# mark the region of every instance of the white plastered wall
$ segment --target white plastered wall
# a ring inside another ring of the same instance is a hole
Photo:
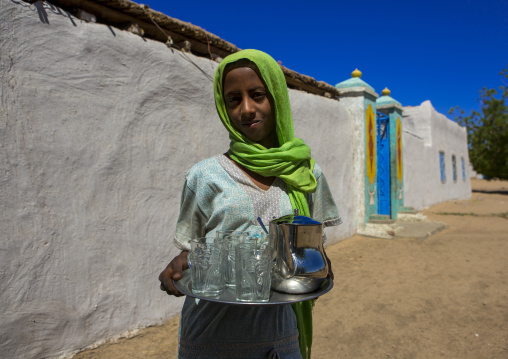
[[[179,208],[180,193],[185,173],[195,162],[228,149],[228,137],[215,112],[211,81],[188,60],[189,58],[212,77],[217,63],[169,49],[164,44],[143,39],[139,36],[102,25],[85,23],[47,5],[37,7],[23,2],[0,0],[0,81],[2,89],[0,107],[0,296],[0,358],[25,358],[58,357],[136,329],[160,323],[179,312],[183,300],[168,296],[159,289],[157,275],[177,252],[171,241]],[[330,244],[354,234],[353,214],[355,210],[352,165],[353,150],[349,144],[353,125],[340,102],[290,90],[297,136],[304,138],[313,150],[313,156],[324,169],[345,223],[328,234]]]
[[[354,186],[357,180],[362,174],[358,174],[353,170],[354,152],[353,142],[355,126],[343,103],[337,101],[299,91],[290,90],[290,96],[296,137],[302,137],[312,150],[312,156],[320,166],[325,174],[337,205],[343,222],[340,226],[327,228],[328,245],[355,233],[356,228],[355,214],[360,206],[363,211],[363,206],[357,200],[358,196]]]
[[[344,192],[348,192],[352,197],[352,217],[350,221],[351,225],[357,230],[362,230],[365,226],[365,163],[366,159],[365,148],[365,102],[363,89],[357,91],[353,91],[347,96],[342,97],[340,101],[346,110],[351,121],[351,128],[347,134],[351,136],[346,137],[344,143],[352,153],[352,162],[351,167],[344,169],[349,171],[352,178],[351,186]]]
[[[403,114],[403,150],[404,182],[404,205],[418,209],[426,208],[436,203],[454,199],[468,199],[471,194],[471,189],[469,177],[469,162],[466,130],[435,110],[429,100],[419,106],[411,107],[404,107]],[[440,150],[445,153],[445,162],[446,182],[441,182],[439,155]],[[453,181],[452,164],[452,155],[455,155],[457,180]],[[461,158],[464,158],[466,176],[463,180]]]

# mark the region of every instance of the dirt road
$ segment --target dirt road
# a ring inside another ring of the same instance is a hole
[[[448,223],[448,228],[423,241],[412,239],[380,239],[355,236],[328,247],[327,252],[333,263],[335,276],[335,288],[318,300],[314,312],[314,335],[313,358],[370,358],[411,358],[508,359],[508,181],[494,181],[472,180],[473,197],[466,201],[452,201],[438,204],[423,212],[429,220]],[[178,317],[161,326],[145,329],[136,337],[120,340],[77,354],[74,359],[165,358],[176,358]]]

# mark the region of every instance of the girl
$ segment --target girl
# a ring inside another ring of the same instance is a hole
[[[173,280],[181,279],[183,270],[188,269],[187,256],[191,239],[213,234],[219,230],[237,230],[261,234],[262,230],[256,220],[259,216],[266,225],[274,218],[293,213],[294,209],[323,223],[325,227],[340,224],[339,215],[324,175],[311,157],[310,149],[303,140],[294,137],[292,118],[286,81],[281,68],[273,58],[259,50],[243,50],[225,58],[217,68],[214,79],[214,96],[219,117],[229,133],[231,142],[227,153],[204,160],[193,166],[187,174],[181,200],[181,208],[176,230],[175,245],[182,250],[160,275],[161,289],[172,295],[183,295],[173,286]],[[207,358],[309,358],[312,333],[311,301],[288,305],[261,306],[247,305],[229,305],[186,297],[181,314],[179,348],[179,359]]]

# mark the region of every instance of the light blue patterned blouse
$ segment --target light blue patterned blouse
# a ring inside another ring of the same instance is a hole
[[[198,162],[187,174],[181,200],[180,215],[177,222],[175,240],[176,246],[184,251],[190,249],[190,239],[213,235],[219,230],[236,230],[247,231],[253,234],[262,234],[263,230],[256,220],[259,216],[266,225],[273,219],[293,212],[284,181],[277,178],[266,192],[256,186],[245,174],[223,154]],[[179,350],[179,359],[244,358],[259,358],[276,357],[288,359],[301,359],[298,342],[298,332],[295,315],[290,305],[257,306],[245,305],[229,305],[186,297],[182,311],[180,325]],[[329,226],[337,225],[341,222],[336,206],[325,178],[319,166],[315,165],[314,172],[317,182],[316,192],[308,195],[308,200],[311,217]]]
[[[236,230],[247,231],[253,234],[262,234],[263,230],[257,222],[257,216],[261,218],[266,227],[272,219],[292,213],[292,209],[285,183],[277,177],[269,190],[265,191],[256,186],[245,174],[224,155],[219,155],[204,160],[193,166],[187,174],[181,198],[180,215],[176,226],[175,245],[181,250],[190,250],[190,239],[212,235],[213,237],[217,230]],[[320,167],[316,164],[313,171],[317,181],[316,192],[307,194],[310,213],[312,218],[323,223],[325,227],[337,225],[341,223],[338,211],[325,178]]]

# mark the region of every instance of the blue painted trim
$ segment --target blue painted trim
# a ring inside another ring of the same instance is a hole
[[[391,177],[391,140],[390,135],[391,129],[389,116],[377,111],[376,116],[377,158],[377,175],[378,197],[378,207],[377,205],[378,214],[390,216],[391,214],[391,207],[392,203],[391,198],[391,181],[393,180]]]
[[[452,171],[453,181],[456,182],[457,182],[457,173],[456,156],[454,155],[452,155]]]
[[[445,163],[445,153],[442,151],[439,152],[440,171],[441,182],[444,183],[446,182],[446,178]]]
[[[465,164],[464,158],[462,157],[461,156],[462,172],[462,178],[464,182],[466,179]]]

